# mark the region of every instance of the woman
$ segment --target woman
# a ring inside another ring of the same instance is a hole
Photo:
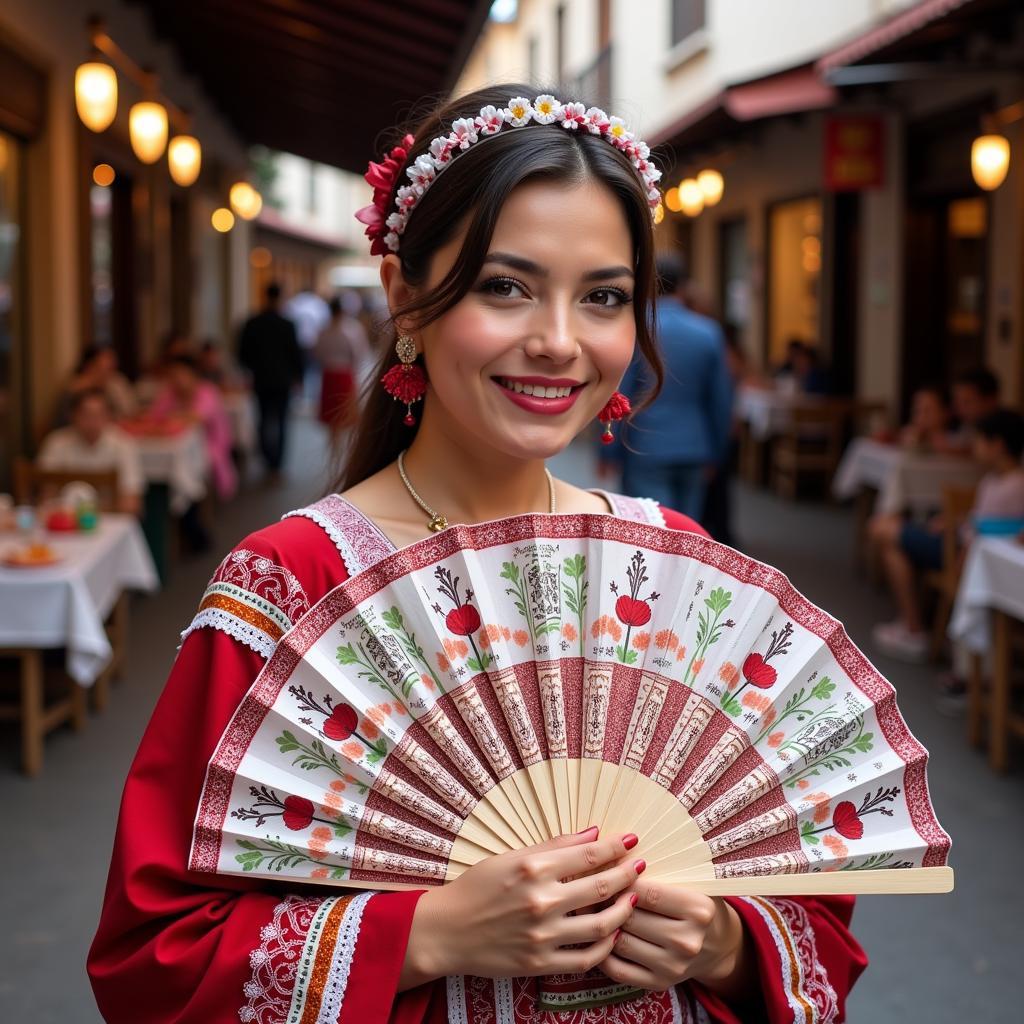
[[[119,371],[117,353],[113,348],[103,345],[91,345],[83,353],[63,400],[59,418],[63,424],[68,422],[72,403],[77,395],[98,389],[104,393],[113,417],[117,420],[132,416],[137,410],[136,397],[130,381]]]
[[[653,286],[652,175],[645,148],[601,112],[540,97],[530,105],[522,85],[478,91],[445,105],[368,172],[376,203],[360,213],[382,261],[381,276],[399,338],[381,368],[387,391],[373,391],[336,495],[247,538],[223,563],[190,628],[127,783],[104,912],[88,966],[107,1021],[242,1021],[438,1022],[611,1022],[839,1020],[846,993],[866,961],[847,929],[852,899],[722,900],[644,882],[633,836],[581,834],[482,862],[448,886],[426,892],[340,895],[338,890],[283,892],[244,878],[190,875],[185,869],[196,804],[210,755],[225,725],[280,636],[280,627],[247,612],[261,599],[273,603],[276,617],[292,623],[334,585],[398,548],[429,536],[428,518],[472,523],[533,511],[615,514],[680,529],[699,530],[695,522],[651,502],[583,490],[547,477],[543,461],[563,449],[596,416],[608,421],[623,410],[613,392],[637,344],[661,377],[650,329]],[[560,975],[565,1011],[540,1010],[537,995],[550,975]],[[402,474],[394,460],[408,448]]]
[[[315,358],[322,368],[321,393],[319,415],[320,420],[328,429],[334,442],[342,431],[351,425],[355,416],[357,383],[364,364],[369,358],[369,343],[363,326],[354,313],[358,311],[359,299],[350,295],[348,301],[355,301],[356,311],[346,310],[342,296],[333,296],[328,304],[331,319],[318,335],[313,349]]]

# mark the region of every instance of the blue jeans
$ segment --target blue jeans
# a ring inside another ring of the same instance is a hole
[[[630,496],[652,498],[664,506],[682,513],[699,522],[704,512],[706,482],[703,464],[658,463],[647,460],[626,459],[623,476],[623,491]]]

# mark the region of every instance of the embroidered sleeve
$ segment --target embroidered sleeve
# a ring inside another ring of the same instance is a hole
[[[310,603],[300,582],[290,571],[266,556],[242,547],[231,552],[219,566],[203,594],[197,614],[182,635],[182,640],[195,630],[203,628],[218,629],[244,644],[264,658],[270,658],[278,641],[309,608]]]
[[[373,522],[348,501],[340,496],[331,494],[310,506],[290,512],[283,518],[303,517],[315,522],[327,535],[338,550],[349,576],[353,576],[395,551],[394,545]]]
[[[845,997],[866,964],[866,958],[847,928],[853,905],[852,896],[802,900],[781,898],[743,897],[728,899],[739,914],[757,950],[760,976],[768,1021],[772,1024],[836,1024],[844,1020]]]

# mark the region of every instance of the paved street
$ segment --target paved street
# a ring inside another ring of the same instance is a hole
[[[30,782],[15,772],[15,733],[7,726],[1,734],[0,801],[4,809],[0,861],[5,925],[0,932],[0,1020],[33,1024],[92,1024],[99,1020],[84,971],[84,957],[98,915],[121,784],[174,654],[178,632],[184,627],[220,554],[247,532],[318,496],[327,476],[319,436],[309,426],[297,431],[286,486],[272,492],[255,483],[218,516],[216,554],[178,566],[168,587],[158,598],[138,601],[134,608],[127,678],[115,689],[110,708],[80,735],[62,731],[48,738],[44,774]],[[1024,843],[1024,771],[1002,780],[991,775],[982,756],[965,746],[963,720],[941,717],[933,707],[930,672],[877,660],[896,683],[910,727],[932,752],[931,788],[940,819],[953,835],[958,890],[948,897],[864,898],[859,905],[853,925],[873,964],[852,995],[849,1020],[869,1024],[1005,1022],[1019,994],[1019,925],[1024,906],[1022,891],[1005,885],[1015,875]],[[850,571],[852,520],[847,510],[782,503],[761,493],[739,492],[738,533],[742,549],[782,568],[809,597],[843,619],[851,635],[873,656],[869,639],[872,622],[891,612],[886,600]],[[594,483],[588,453],[574,450],[557,459],[554,472],[577,483]]]

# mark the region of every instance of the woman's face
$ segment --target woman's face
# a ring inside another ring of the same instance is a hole
[[[630,361],[636,334],[633,304],[633,245],[624,212],[613,194],[600,183],[566,184],[536,181],[519,186],[504,204],[488,249],[488,256],[470,292],[442,317],[414,334],[425,360],[430,386],[425,402],[424,419],[440,416],[443,433],[481,443],[513,458],[546,458],[560,451],[594,419],[617,386]],[[462,243],[462,232],[435,255],[426,289],[437,287],[454,260]]]
[[[936,393],[926,390],[922,390],[914,394],[912,414],[912,421],[918,429],[931,432],[941,430],[945,426],[946,418],[945,408],[940,398]]]

